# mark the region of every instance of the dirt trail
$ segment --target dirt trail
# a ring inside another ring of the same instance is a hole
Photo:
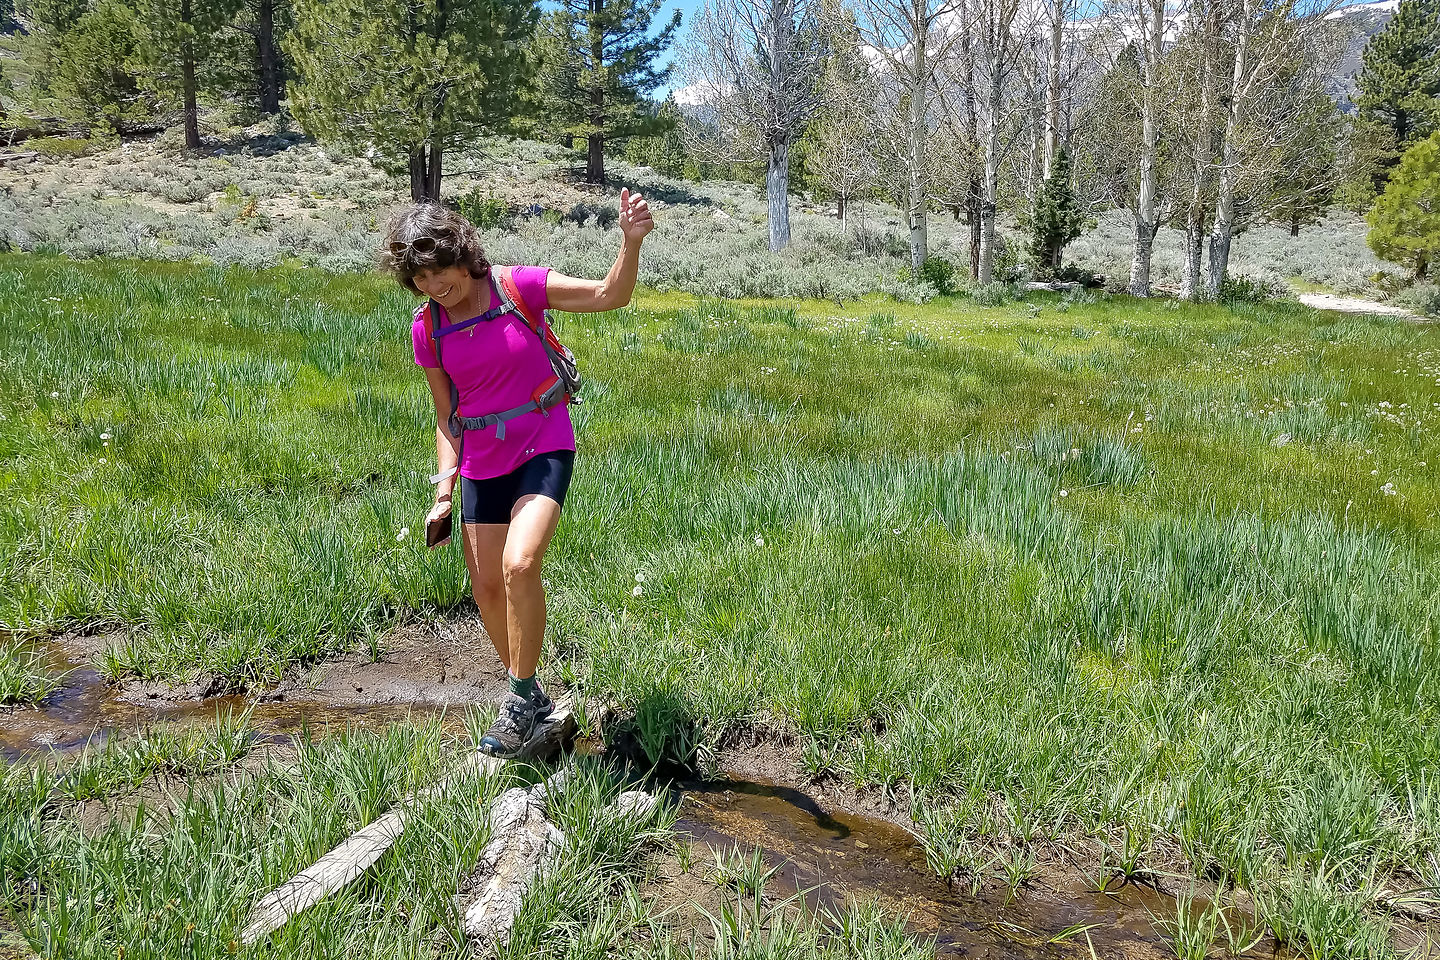
[[[1332,294],[1304,293],[1297,296],[1299,302],[1312,308],[1346,313],[1387,315],[1419,320],[1423,318],[1404,308],[1364,299],[1344,297]]]

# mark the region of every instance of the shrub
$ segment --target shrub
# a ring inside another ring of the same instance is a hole
[[[482,197],[480,189],[477,188],[458,200],[457,205],[460,213],[479,229],[497,229],[503,227],[510,219],[510,208],[504,199],[487,191]]]
[[[955,267],[950,261],[942,257],[933,255],[926,258],[922,265],[920,272],[920,279],[930,284],[942,295],[950,295],[956,292],[955,283]]]
[[[1103,287],[1105,283],[1105,278],[1073,264],[1068,264],[1056,272],[1055,279],[1060,282],[1067,282],[1078,283],[1088,289],[1097,289]]]
[[[216,203],[216,211],[223,222],[246,221],[258,214],[258,202],[256,197],[250,195],[234,184],[229,184]]]
[[[93,144],[88,140],[78,138],[56,137],[43,137],[26,140],[26,147],[37,152],[46,157],[59,158],[70,158],[82,156],[91,150]]]
[[[1440,285],[1434,284],[1418,284],[1398,292],[1394,298],[1395,303],[1421,314],[1434,317],[1440,317]]]
[[[583,226],[592,224],[606,230],[618,220],[618,209],[610,205],[581,202],[574,205],[567,214],[567,218],[575,223]]]
[[[1225,303],[1245,302],[1250,303],[1262,303],[1267,301],[1292,299],[1292,293],[1283,282],[1273,278],[1255,277],[1232,273],[1227,276],[1220,291],[1219,300]]]

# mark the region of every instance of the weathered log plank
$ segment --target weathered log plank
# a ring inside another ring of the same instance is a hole
[[[278,929],[291,919],[328,895],[352,882],[378,861],[400,836],[416,800],[439,795],[466,773],[477,770],[487,773],[497,770],[505,761],[477,753],[471,755],[454,771],[439,782],[401,801],[397,806],[348,838],[307,868],[260,900],[252,910],[241,936],[242,943],[251,944]],[[559,751],[574,733],[575,723],[570,697],[557,701],[552,717],[523,754],[523,759],[539,759]]]
[[[565,836],[546,816],[549,800],[563,790],[570,772],[566,768],[528,791],[517,787],[506,792],[491,808],[492,836],[462,893],[455,901],[463,919],[463,928],[474,954],[486,957],[505,947],[527,892],[538,877],[555,862],[564,846]],[[659,798],[643,791],[626,791],[617,798],[615,807],[623,816],[648,817],[660,804]]]
[[[552,862],[564,845],[564,834],[545,817],[547,790],[543,785],[530,790],[513,788],[501,796],[491,808],[492,837],[483,852],[473,877],[468,906],[462,897],[456,899],[462,912],[464,930],[479,952],[484,953],[504,946],[527,891],[538,873]]]

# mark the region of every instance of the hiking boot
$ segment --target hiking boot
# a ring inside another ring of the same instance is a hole
[[[544,691],[537,676],[534,684],[531,702],[535,707],[537,714],[537,722],[542,722],[549,717],[553,710],[554,705],[552,700]]]
[[[504,759],[518,757],[531,740],[543,722],[549,718],[554,706],[545,695],[543,704],[538,702],[536,697],[524,698],[508,692],[502,702],[499,715],[478,745],[479,752]]]

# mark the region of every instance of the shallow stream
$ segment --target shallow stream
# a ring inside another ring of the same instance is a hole
[[[978,893],[943,881],[929,869],[923,848],[909,832],[889,822],[827,810],[798,789],[741,780],[681,782],[681,815],[675,829],[702,848],[763,852],[767,868],[776,868],[766,889],[782,898],[798,893],[813,907],[843,908],[850,900],[877,900],[886,912],[906,920],[915,935],[934,938],[940,957],[1009,958],[1157,958],[1175,955],[1153,918],[1174,918],[1175,900],[1134,884],[1102,894],[1076,879],[1038,881],[1014,893],[992,884]],[[217,713],[249,711],[249,723],[261,741],[285,742],[306,726],[316,732],[328,726],[382,726],[394,722],[437,718],[456,733],[464,730],[464,708],[408,704],[353,706],[293,699],[257,702],[238,695],[195,701],[126,701],[88,663],[68,661],[62,652],[51,650],[57,669],[70,669],[63,686],[36,707],[0,708],[0,752],[8,763],[38,752],[76,750],[91,742],[161,722],[213,723]],[[1249,955],[1270,956],[1269,948]]]

